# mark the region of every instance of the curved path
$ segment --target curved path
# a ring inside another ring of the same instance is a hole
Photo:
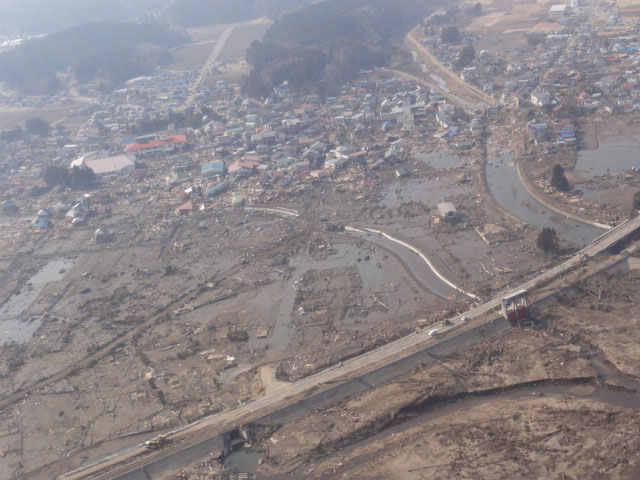
[[[477,297],[473,294],[465,291],[442,275],[435,267],[429,258],[422,252],[412,245],[388,234],[382,231],[370,228],[366,228],[363,230],[347,226],[345,230],[360,239],[380,246],[392,252],[402,259],[410,271],[419,280],[430,290],[437,295],[450,299],[454,299],[462,295],[475,300]],[[416,254],[423,262],[416,262]]]

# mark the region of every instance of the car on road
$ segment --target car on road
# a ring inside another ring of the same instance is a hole
[[[439,335],[439,330],[437,329],[433,329],[429,331],[429,336],[432,337],[437,338]]]

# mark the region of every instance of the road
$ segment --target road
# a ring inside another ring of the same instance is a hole
[[[456,105],[470,115],[474,113],[472,109],[469,109],[468,102],[452,93],[450,90],[446,90],[434,83],[428,81],[423,78],[403,71],[384,68],[377,69],[382,72],[386,72],[394,76],[407,80],[416,82],[416,83],[425,87],[430,90],[438,92],[447,98],[447,102]]]
[[[218,58],[235,27],[235,23],[227,26],[216,42],[215,46],[212,51],[191,88],[191,92],[185,104],[187,106],[192,104],[195,95],[199,90],[207,74],[210,72],[211,68]]]
[[[406,44],[409,48],[417,53],[418,59],[424,63],[430,73],[436,75],[445,81],[448,87],[453,90],[454,94],[469,104],[468,106],[478,105],[477,106],[497,105],[497,100],[483,92],[476,87],[464,81],[460,77],[450,70],[419,41],[417,31],[420,27],[416,27],[406,36]]]
[[[430,335],[428,329],[409,335],[300,380],[284,386],[256,400],[234,409],[210,416],[172,432],[168,436],[175,445],[174,448],[152,453],[140,445],[97,462],[82,469],[64,475],[59,479],[76,480],[91,478],[102,480],[115,479],[171,453],[174,454],[190,444],[187,439],[204,435],[211,432],[212,437],[239,425],[254,420],[305,397],[323,385],[334,384],[358,376],[379,366],[408,356],[415,352],[417,348],[425,344],[435,344],[441,341]],[[565,262],[518,286],[494,297],[490,300],[464,313],[450,319],[450,325],[439,328],[439,334],[444,335],[451,332],[447,340],[466,331],[464,327],[463,316],[468,317],[472,320],[500,306],[502,297],[521,289],[533,290],[537,287],[542,287],[555,278],[581,264],[587,259],[597,255],[640,229],[640,216],[623,223],[602,235]]]

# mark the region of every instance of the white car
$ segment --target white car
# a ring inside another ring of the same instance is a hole
[[[462,323],[468,323],[470,319],[469,318],[468,316],[464,315],[463,315],[461,319]]]
[[[438,337],[439,335],[439,330],[437,329],[433,329],[429,331],[429,336],[432,337]]]

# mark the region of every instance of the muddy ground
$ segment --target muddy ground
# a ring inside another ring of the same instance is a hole
[[[306,478],[350,478],[354,479],[381,478],[408,479],[467,478],[528,478],[610,478],[635,479],[640,472],[637,452],[639,447],[637,433],[640,426],[634,410],[609,406],[598,401],[575,398],[569,393],[564,396],[537,397],[503,401],[475,407],[446,415],[432,422],[420,424],[408,430],[369,444],[333,461],[310,468]]]
[[[152,197],[139,195],[136,188],[115,182],[112,186],[111,216],[94,216],[87,227],[73,228],[58,220],[51,232],[32,232],[17,241],[12,232],[24,231],[17,219],[5,218],[2,294],[7,301],[30,289],[29,281],[40,269],[62,258],[71,262],[57,280],[45,285],[17,322],[35,327],[29,341],[5,346],[0,359],[0,385],[3,397],[72,365],[161,313],[130,340],[123,342],[108,356],[1,411],[11,433],[0,438],[0,469],[6,477],[48,478],[45,472],[70,470],[84,460],[106,454],[152,435],[260,396],[277,378],[294,379],[390,340],[466,307],[437,296],[415,280],[397,258],[374,244],[345,236],[328,225],[346,225],[353,220],[398,233],[432,256],[445,274],[471,289],[476,283],[487,283],[481,294],[505,287],[506,279],[527,275],[534,264],[518,262],[524,239],[512,232],[497,235],[495,244],[487,245],[472,228],[486,217],[474,204],[474,194],[468,181],[458,195],[444,193],[460,176],[460,169],[434,169],[416,160],[414,177],[397,180],[392,171],[381,172],[375,187],[357,185],[353,182],[325,180],[307,190],[304,202],[285,193],[270,200],[271,204],[299,209],[300,219],[287,219],[221,206],[192,216],[176,217],[170,210],[177,203],[172,193],[160,190]],[[442,199],[456,201],[471,220],[457,225],[434,225],[435,204]],[[98,245],[91,237],[98,226],[114,234],[113,242]]]
[[[637,410],[640,406],[636,330],[638,282],[638,258],[629,259],[610,272],[606,272],[559,296],[539,310],[533,328],[515,328],[490,340],[445,357],[434,357],[432,362],[371,391],[310,413],[296,422],[280,426],[267,426],[268,438],[252,447],[263,456],[256,478],[490,478],[508,473],[512,478],[636,478],[639,471]],[[184,470],[185,478],[200,479],[205,472],[233,475],[228,467],[212,462]]]

